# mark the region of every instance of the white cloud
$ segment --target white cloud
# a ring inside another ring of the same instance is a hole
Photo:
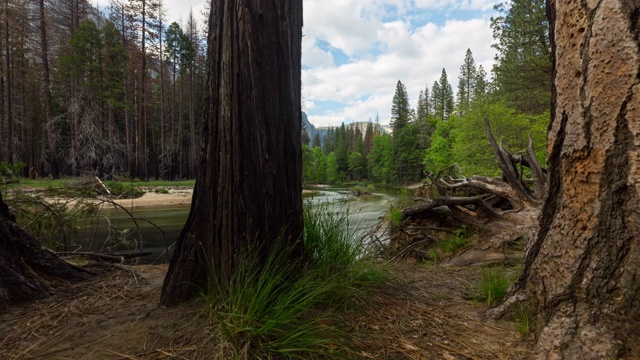
[[[202,12],[205,8],[205,4],[210,0],[164,0],[164,4],[168,20],[167,23],[176,22],[180,24],[186,24],[187,20],[189,16],[189,12],[193,9],[193,15],[199,24],[203,24],[204,16],[203,18]]]
[[[479,10],[484,11],[491,10],[495,4],[501,2],[501,0],[462,0],[464,1],[456,0],[415,0],[415,3],[418,8],[428,9],[432,10],[437,9],[462,10]]]
[[[446,69],[449,81],[455,91],[458,82],[457,77],[467,49],[471,48],[476,64],[482,64],[488,71],[493,63],[494,51],[490,46],[493,41],[488,19],[454,20],[445,21],[441,26],[431,23],[412,28],[411,24],[400,18],[384,22],[380,20],[370,20],[368,24],[375,24],[376,31],[368,33],[366,39],[362,41],[366,46],[343,48],[363,36],[360,32],[353,39],[347,31],[336,36],[337,44],[326,38],[330,45],[342,49],[345,53],[372,50],[372,44],[378,44],[379,53],[370,52],[368,56],[353,56],[348,63],[334,66],[313,67],[303,71],[303,78],[305,98],[315,103],[324,101],[343,105],[327,109],[320,106],[308,110],[309,120],[318,126],[338,125],[342,122],[365,121],[379,113],[381,123],[389,122],[391,104],[397,80],[401,80],[407,88],[412,105],[415,106],[419,92],[439,79],[442,69]],[[331,16],[342,16],[335,21],[341,24],[363,21],[359,14],[345,11],[338,14],[330,10]],[[324,36],[338,30],[312,29],[306,26],[310,23],[305,19],[305,33],[311,32]],[[319,8],[314,8],[313,18],[326,16]],[[323,20],[323,22],[311,22],[319,26],[330,26],[331,21]],[[350,22],[344,18],[352,18]]]
[[[302,42],[302,57],[303,65],[311,67],[330,67],[335,66],[333,56],[330,52],[320,49],[317,44],[317,38],[304,35]]]

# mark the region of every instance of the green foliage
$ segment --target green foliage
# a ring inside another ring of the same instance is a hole
[[[113,181],[106,181],[105,184],[111,192],[113,196],[120,198],[127,199],[138,198],[144,195],[144,191],[137,185],[138,183],[117,182]]]
[[[366,178],[366,169],[367,165],[366,158],[361,153],[356,151],[350,154],[348,158],[349,170],[350,175],[352,180],[356,180],[357,181]]]
[[[493,36],[496,41],[493,46],[497,51],[496,62],[493,70],[495,75],[496,95],[505,100],[508,106],[515,108],[522,112],[534,114],[540,114],[550,109],[551,103],[551,80],[552,76],[551,49],[549,34],[549,27],[544,1],[510,0],[495,6],[495,10],[499,15],[491,20],[491,25]]]
[[[419,94],[418,99],[417,105],[415,113],[415,122],[418,123],[422,121],[425,121],[428,117],[432,115],[432,108],[431,99],[429,93],[429,88],[430,87],[426,86],[425,90],[421,90]]]
[[[435,130],[431,138],[430,148],[425,152],[424,164],[428,172],[436,172],[441,169],[450,165],[453,163],[454,156],[452,147],[455,140],[452,133],[452,129],[455,122],[453,118],[448,121],[435,120]]]
[[[279,242],[273,245],[265,262],[259,262],[257,252],[250,249],[242,257],[244,261],[234,274],[228,290],[223,292],[215,284],[203,295],[210,315],[220,326],[224,339],[235,351],[236,356],[241,352],[247,351],[252,358],[306,358],[312,355],[333,358],[343,358],[345,354],[340,351],[347,336],[331,324],[335,323],[335,310],[359,295],[368,286],[386,280],[386,273],[377,269],[362,255],[364,250],[363,240],[349,222],[347,213],[338,214],[323,207],[305,208],[304,219],[305,262],[292,262],[290,255]]]
[[[437,243],[437,247],[441,250],[446,254],[453,254],[458,250],[468,245],[469,241],[468,236],[468,230],[464,225],[461,229],[456,230],[455,235],[442,240]]]
[[[392,103],[391,115],[392,117],[391,121],[391,125],[393,129],[393,137],[397,136],[408,123],[410,120],[410,115],[411,111],[409,103],[409,99],[407,91],[405,85],[399,80],[398,80]]]
[[[327,182],[331,184],[337,184],[342,183],[345,179],[345,175],[339,170],[337,160],[334,152],[332,152],[326,157],[327,175]]]
[[[378,183],[382,183],[389,184],[393,182],[393,174],[392,170],[393,158],[393,144],[390,136],[386,134],[380,134],[373,137],[373,147],[368,156],[369,172],[369,180]]]
[[[414,123],[410,123],[405,126],[394,140],[394,153],[395,173],[398,177],[399,183],[404,184],[419,181],[422,173],[422,162],[423,152],[420,150],[418,132],[418,126]]]
[[[331,312],[326,310],[311,314],[312,309],[319,307],[328,294],[334,290],[333,284],[321,280],[315,271],[301,270],[300,265],[288,261],[286,252],[282,251],[279,246],[274,246],[265,263],[260,265],[258,257],[251,252],[244,256],[245,260],[242,266],[238,267],[232,279],[227,292],[222,296],[214,296],[221,291],[214,288],[203,295],[210,315],[215,318],[221,329],[224,340],[236,350],[236,355],[245,348],[251,353],[251,357],[266,357],[301,358],[306,354],[331,352],[329,346],[335,344],[340,337],[336,328],[321,325],[323,320],[333,322]]]
[[[516,327],[517,331],[523,336],[527,335],[531,331],[532,327],[532,319],[529,313],[528,306],[525,304],[520,304],[513,312],[514,320]]]
[[[389,220],[389,223],[393,226],[398,227],[403,223],[404,219],[401,209],[399,209],[395,207],[391,207],[389,211],[387,216]]]
[[[103,48],[102,50],[104,71],[103,96],[109,105],[115,108],[124,108],[125,104],[123,84],[126,71],[126,66],[127,56],[125,47],[121,40],[121,36],[119,31],[111,21],[107,21],[102,30]]]
[[[502,143],[505,148],[515,153],[526,150],[528,142],[528,134],[532,135],[539,162],[543,164],[545,159],[546,131],[550,118],[548,112],[541,115],[528,115],[519,113],[499,102],[486,101],[473,104],[473,108],[464,116],[456,120],[455,127],[452,131],[453,140],[452,145],[453,162],[457,162],[466,174],[491,175],[500,174],[496,158],[488,144],[483,119],[488,118],[491,125],[491,129],[497,141]]]
[[[6,202],[16,216],[17,223],[28,233],[33,236],[46,247],[55,251],[65,251],[70,247],[77,248],[76,241],[80,233],[96,216],[98,208],[93,202],[83,198],[71,200],[47,201],[42,195],[16,192]]]
[[[486,267],[481,270],[481,279],[478,285],[478,293],[480,300],[483,300],[487,305],[491,305],[503,298],[507,291],[511,281],[509,274],[501,267]]]
[[[434,116],[439,119],[446,120],[453,114],[454,107],[453,89],[448,81],[446,70],[443,68],[440,79],[434,83],[431,94],[432,98],[432,104],[434,111]]]
[[[79,80],[84,86],[86,93],[91,95],[95,99],[100,95],[102,75],[101,77],[102,38],[99,30],[93,20],[86,19],[80,25],[74,32],[69,42],[69,46],[67,50],[60,60],[61,74],[66,78]]]
[[[177,67],[183,73],[192,66],[195,59],[195,50],[188,36],[183,31],[179,24],[174,22],[168,26],[166,33],[167,60],[169,60],[173,65],[175,74]]]
[[[0,162],[0,185],[8,184],[13,183],[18,183],[20,180],[18,173],[27,165],[23,162],[18,163],[12,165],[6,162]]]
[[[471,50],[467,48],[463,64],[460,68],[457,98],[458,103],[457,106],[461,114],[465,114],[469,110],[475,89],[477,77],[477,71]]]
[[[421,265],[427,267],[435,265],[439,261],[440,257],[440,256],[439,252],[435,249],[434,248],[430,248],[427,252],[426,257],[422,260]]]

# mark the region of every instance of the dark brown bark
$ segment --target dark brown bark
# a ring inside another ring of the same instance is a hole
[[[301,255],[302,212],[301,183],[301,105],[300,101],[301,79],[302,2],[295,0],[221,0],[212,2],[209,24],[207,77],[203,135],[204,146],[190,214],[180,237],[163,286],[161,301],[162,305],[175,305],[192,297],[214,280],[224,289],[237,266],[240,253],[251,244],[266,252],[280,239],[279,245],[291,247],[294,257]]]
[[[43,69],[43,88],[45,115],[45,124],[47,139],[46,161],[49,163],[50,168],[53,179],[59,179],[59,168],[58,164],[57,153],[51,121],[53,116],[53,112],[51,88],[50,70],[48,58],[48,48],[44,0],[40,0],[39,3],[40,25],[40,32],[41,58]]]
[[[640,356],[640,237],[639,189],[640,169],[637,164],[640,146],[640,3],[621,0],[596,3],[593,9],[588,2],[549,1],[548,8],[550,17],[555,79],[552,121],[549,136],[549,192],[542,211],[538,237],[528,246],[523,273],[503,304],[489,313],[498,317],[516,303],[525,303],[538,325],[534,359],[578,359],[635,358]]]
[[[35,238],[26,233],[16,224],[13,216],[4,202],[0,192],[0,311],[12,304],[38,299],[48,296],[54,283],[62,281],[69,282],[74,282],[89,278],[90,274],[62,260],[52,253],[42,248]]]

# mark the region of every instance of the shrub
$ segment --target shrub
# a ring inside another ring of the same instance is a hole
[[[401,210],[397,208],[393,207],[389,210],[388,215],[388,217],[389,221],[392,226],[398,227],[403,223],[404,217]]]
[[[443,240],[439,241],[437,245],[439,249],[448,254],[452,254],[461,248],[467,246],[468,242],[468,232],[466,226],[462,225],[464,226],[455,231],[455,235],[447,238]]]

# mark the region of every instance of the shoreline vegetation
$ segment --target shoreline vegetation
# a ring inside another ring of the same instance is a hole
[[[112,193],[109,200],[124,207],[154,207],[165,206],[169,207],[178,206],[188,206],[191,202],[195,180],[180,180],[178,181],[106,181],[102,182]],[[44,193],[46,200],[50,201],[71,199],[78,196],[72,193],[65,194],[67,189],[79,188],[95,182],[94,186],[102,186],[92,178],[69,178],[58,180],[49,180],[45,179],[35,180],[20,178],[19,182],[10,183],[5,185],[8,193],[21,191],[28,193]],[[361,189],[371,191],[382,186],[365,183],[352,182],[344,185],[307,184],[302,186],[312,188],[303,190],[303,194],[310,194],[316,189],[320,189],[324,187],[345,187],[357,195],[364,193]],[[415,189],[423,184],[418,183],[399,188]],[[99,196],[107,196],[106,191]],[[67,204],[74,205],[73,200]],[[46,195],[52,192],[56,195]],[[122,192],[131,194],[121,195]],[[119,189],[117,193],[112,189]]]

